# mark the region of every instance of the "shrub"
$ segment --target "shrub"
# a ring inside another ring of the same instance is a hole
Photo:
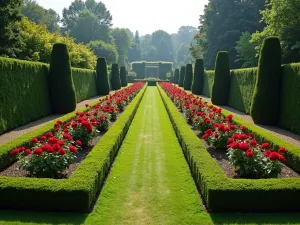
[[[110,90],[108,77],[106,59],[104,58],[98,58],[97,63],[96,71],[97,75],[97,91],[98,95],[105,95],[109,94]]]
[[[179,85],[179,87],[183,87],[183,84],[186,70],[185,66],[182,66],[180,70]]]
[[[201,95],[202,94],[203,86],[204,68],[204,66],[203,59],[197,59],[196,61],[194,73],[193,77],[192,88],[192,93],[197,95]]]
[[[117,90],[121,88],[122,87],[120,77],[120,73],[118,64],[112,64],[111,77],[111,86],[112,90]]]
[[[187,64],[186,67],[186,72],[184,80],[183,86],[185,90],[191,90],[192,80],[193,75],[193,71],[192,64]]]
[[[174,84],[178,84],[179,82],[179,72],[180,74],[179,69],[175,69],[174,78]]]
[[[51,60],[49,74],[49,82],[50,96],[52,107],[54,113],[59,113],[59,114],[71,112],[75,110],[77,102],[76,97],[75,90],[72,77],[72,73],[69,56],[68,50],[66,44],[54,44],[51,56]]]
[[[126,72],[127,74],[126,69],[123,65],[120,69],[120,76],[122,87],[126,87],[128,85],[127,81]]]
[[[97,41],[91,41],[88,45],[89,48],[93,51],[96,56],[100,58],[103,57],[105,58],[108,64],[117,63],[118,61],[119,55],[115,45],[110,44],[106,43],[105,42],[100,40],[95,40]]]
[[[269,37],[264,40],[260,54],[256,84],[254,92],[253,97],[250,113],[254,122],[256,123],[268,125],[275,125],[278,121],[280,105],[280,85],[281,63],[281,51],[280,42],[277,37]]]
[[[219,52],[217,56],[215,68],[215,76],[212,91],[212,95],[211,99],[213,104],[220,105],[227,105],[228,103],[229,94],[230,88],[230,73],[229,60],[228,53],[226,52]]]
[[[211,97],[212,95],[212,89],[214,81],[215,71],[211,71],[213,70],[209,71],[205,71],[204,73],[203,82],[203,86],[202,93],[204,96]]]

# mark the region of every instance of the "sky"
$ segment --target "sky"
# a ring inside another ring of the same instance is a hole
[[[160,29],[167,31],[169,33],[176,33],[181,26],[191,26],[198,27],[199,23],[199,17],[203,12],[205,3],[206,5],[209,0],[136,0],[102,0],[102,1],[113,16],[113,27],[129,28],[134,33],[137,29],[141,35],[149,34]],[[47,9],[51,8],[61,15],[63,8],[67,8],[71,4],[72,0],[36,0],[40,5]]]

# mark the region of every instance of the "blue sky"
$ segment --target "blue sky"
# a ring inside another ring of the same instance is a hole
[[[189,25],[198,27],[199,23],[199,16],[203,13],[204,5],[207,4],[208,0],[166,0],[153,0],[149,1],[141,0],[104,0],[102,1],[110,11],[113,17],[113,21],[114,27],[128,28],[133,31],[138,30],[143,35],[149,33],[151,33],[156,30],[162,29],[170,33],[174,33],[183,25]],[[45,8],[51,8],[58,12],[61,15],[63,8],[67,7],[71,4],[72,0],[36,0],[39,4]]]

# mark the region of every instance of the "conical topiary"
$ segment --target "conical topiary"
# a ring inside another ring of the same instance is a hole
[[[112,90],[117,90],[121,88],[122,87],[120,77],[120,73],[118,64],[112,64],[111,75],[111,86]]]
[[[179,82],[179,69],[175,69],[174,78],[174,84],[178,84]]]
[[[49,84],[50,96],[52,107],[53,113],[63,114],[71,112],[75,110],[77,102],[75,90],[73,82],[71,66],[69,56],[68,50],[66,45],[58,43],[59,44],[54,44],[51,55],[51,58],[49,74]]]
[[[212,95],[211,100],[213,104],[220,105],[227,105],[228,103],[229,94],[230,88],[230,73],[229,60],[228,53],[224,51],[220,51],[222,52],[219,52],[216,59],[215,70],[215,74],[214,81],[212,89]]]
[[[127,81],[126,72],[127,74],[126,69],[123,65],[120,69],[120,76],[122,87],[126,87],[128,85]]]
[[[193,69],[192,64],[187,64],[186,67],[186,72],[184,80],[184,82],[183,86],[185,90],[191,90],[192,81],[193,73]]]
[[[202,94],[203,86],[204,70],[204,66],[203,59],[197,59],[196,61],[194,73],[192,85],[192,93],[197,95],[201,95]]]
[[[186,69],[185,66],[182,66],[180,70],[179,84],[178,82],[179,86],[179,87],[183,87],[183,85],[185,74]]]
[[[97,81],[96,83],[97,87],[97,91],[98,95],[108,95],[110,91],[108,76],[107,69],[106,59],[104,58],[98,58],[97,63],[96,69],[97,77]]]
[[[273,125],[277,124],[278,119],[279,115],[280,105],[280,96],[281,62],[281,49],[280,42],[279,38],[275,37],[269,37],[264,40],[260,53],[257,76],[250,113],[254,122],[256,123],[268,125]]]

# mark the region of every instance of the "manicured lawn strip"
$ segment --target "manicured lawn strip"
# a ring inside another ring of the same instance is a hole
[[[94,147],[92,151],[80,165],[71,177],[72,178],[57,180],[51,179],[47,179],[7,177],[0,177],[0,208],[51,210],[70,211],[88,211],[101,187],[102,184],[124,138],[137,109],[146,89],[146,85],[132,101],[118,119],[109,130],[101,139],[98,144]]]
[[[178,110],[163,90],[159,87],[160,92],[172,122],[178,138],[180,142],[196,183],[200,190],[209,209],[214,212],[237,211],[283,211],[300,210],[299,202],[300,198],[300,180],[296,178],[248,180],[246,179],[232,179],[228,178],[218,165],[216,161],[212,158],[199,138],[195,135]]]
[[[201,219],[201,213],[203,209],[200,198],[183,155],[175,133],[164,106],[158,92],[157,87],[148,87],[144,97],[121,148],[107,181],[101,193],[100,198],[95,210],[92,214],[94,224],[197,224]]]

